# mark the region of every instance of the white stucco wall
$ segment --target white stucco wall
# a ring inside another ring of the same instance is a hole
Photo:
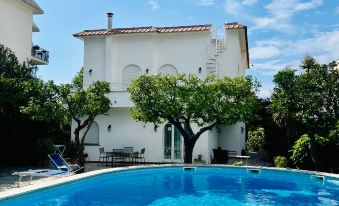
[[[223,149],[234,151],[236,151],[238,155],[240,155],[242,149],[245,149],[245,124],[241,122],[240,122],[230,126],[218,126],[220,127],[220,131],[218,134],[218,146],[219,146]],[[241,132],[242,130],[243,127],[243,132]]]
[[[84,84],[87,85],[96,80],[104,80],[112,83],[113,90],[119,90],[119,84],[123,84],[123,69],[130,65],[136,65],[141,68],[142,72],[145,73],[146,69],[149,69],[149,74],[157,74],[160,67],[168,64],[173,66],[177,69],[178,73],[190,73],[200,75],[206,75],[206,60],[207,62],[206,50],[210,40],[209,32],[191,32],[189,33],[161,34],[154,33],[140,34],[130,34],[116,35],[105,37],[92,37],[84,39]],[[198,67],[202,67],[202,73],[198,74]],[[88,72],[92,68],[92,75]]]
[[[226,30],[225,35],[225,52],[220,55],[217,60],[218,64],[217,69],[218,74],[222,77],[225,76],[233,77],[242,76],[244,75],[245,67],[246,66],[241,63],[241,51],[240,46],[239,31],[237,30]]]
[[[98,161],[100,147],[104,147],[106,151],[112,151],[112,149],[120,149],[124,147],[130,146],[134,147],[134,151],[139,151],[143,148],[146,148],[145,157],[147,162],[168,162],[172,160],[164,160],[164,138],[163,131],[165,124],[159,126],[155,132],[153,124],[144,124],[140,122],[137,122],[130,117],[130,108],[111,108],[107,115],[101,115],[96,118],[95,121],[98,125],[99,129],[99,145],[92,146],[86,146],[85,152],[89,155],[88,161]],[[208,156],[208,147],[207,149],[209,132],[208,130],[198,140],[194,149],[193,156],[195,159],[201,153],[204,157],[204,158]],[[199,128],[194,124],[192,129],[196,132]],[[73,121],[72,126],[72,130],[74,132],[75,124]],[[108,131],[108,126],[111,125],[111,131]],[[74,139],[74,135],[72,132],[72,139]]]
[[[11,49],[17,56],[19,61],[24,61],[31,58],[32,34],[33,11],[28,8],[25,4],[20,1],[14,0],[0,0],[0,43]]]
[[[84,40],[84,86],[89,85],[92,81],[103,80],[110,82],[112,91],[109,95],[112,103],[112,108],[109,112],[109,116],[100,116],[95,119],[99,126],[100,136],[100,146],[87,146],[86,151],[89,155],[89,161],[98,161],[99,147],[104,146],[106,151],[110,151],[114,148],[121,148],[125,146],[133,146],[136,151],[146,147],[146,161],[155,162],[161,162],[165,161],[163,153],[163,129],[164,125],[160,125],[156,133],[152,124],[145,125],[134,121],[129,114],[129,110],[133,105],[129,98],[129,94],[125,91],[126,85],[122,85],[123,81],[123,70],[129,65],[135,65],[139,67],[144,74],[148,68],[149,74],[157,74],[160,68],[164,65],[171,65],[180,73],[195,74],[202,78],[207,75],[206,64],[209,58],[207,50],[211,43],[210,32],[186,32],[182,33],[158,34],[159,33],[136,34],[126,34],[109,36],[87,37]],[[212,150],[220,145],[223,149],[236,150],[239,155],[241,151],[245,146],[245,134],[241,132],[242,123],[238,123],[232,126],[222,127],[219,133],[216,128],[210,131],[205,132],[196,143],[193,154],[193,159],[197,158],[199,154],[203,155],[203,159],[210,164]],[[240,39],[240,32],[237,30],[226,30],[226,50],[216,58],[217,66],[217,74],[221,77],[226,76],[235,77],[244,75],[246,65],[244,59],[244,54],[241,50]],[[108,124],[112,126],[111,132],[107,130]],[[199,74],[199,67],[203,68]],[[91,75],[87,72],[92,69]],[[197,131],[198,127],[193,127]]]

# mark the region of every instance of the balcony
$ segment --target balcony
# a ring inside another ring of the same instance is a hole
[[[31,51],[31,60],[33,65],[48,65],[49,61],[49,52],[46,50],[41,48],[37,45],[33,45]]]

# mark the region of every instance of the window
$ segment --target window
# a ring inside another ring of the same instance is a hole
[[[167,64],[162,66],[161,66],[158,71],[159,75],[160,74],[174,75],[178,73],[176,68],[172,65]]]
[[[164,159],[175,160],[181,160],[183,146],[182,148],[181,137],[180,131],[175,127],[176,126],[170,124],[166,124],[164,128],[163,134],[164,136]]]
[[[95,122],[93,122],[90,128],[85,137],[85,142],[84,140],[85,145],[99,145],[99,128],[97,123]]]
[[[123,75],[122,79],[123,79],[124,88],[127,89],[133,79],[141,75],[142,71],[139,66],[135,65],[127,65],[123,71]]]

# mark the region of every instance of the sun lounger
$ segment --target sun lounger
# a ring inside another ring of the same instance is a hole
[[[36,169],[34,170],[30,170],[19,172],[15,172],[11,175],[18,175],[19,177],[19,179],[17,185],[19,188],[21,180],[23,176],[28,176],[30,177],[29,184],[31,183],[33,177],[63,177],[71,175],[72,175],[76,172],[73,172],[61,170],[40,169]]]
[[[54,154],[52,154],[48,155],[51,161],[56,168],[60,170],[71,172],[73,171],[74,172],[81,170],[83,168],[76,164],[72,165],[71,165],[66,162],[60,154],[56,153]]]

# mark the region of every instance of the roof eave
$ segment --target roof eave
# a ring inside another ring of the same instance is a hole
[[[32,8],[33,12],[33,14],[44,14],[44,12],[38,4],[33,0],[23,0],[23,2],[27,5]]]

